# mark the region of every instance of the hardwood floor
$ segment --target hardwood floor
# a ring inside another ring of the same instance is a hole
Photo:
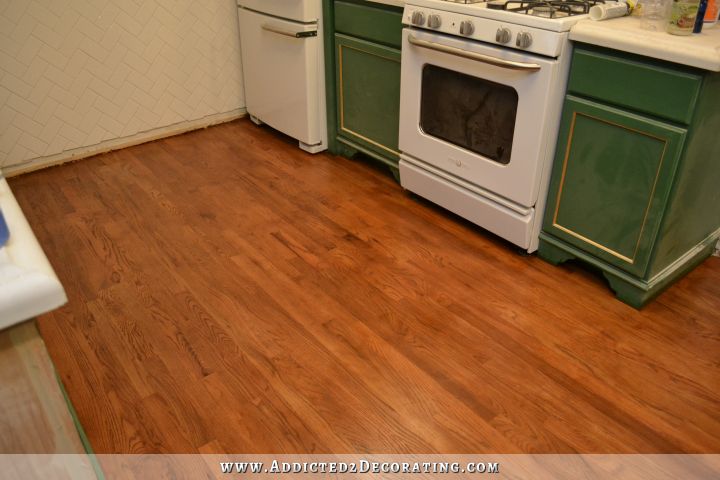
[[[403,191],[387,173],[366,163],[299,151],[291,140],[243,120],[14,178],[9,182],[69,295],[69,305],[39,319],[40,329],[95,452],[366,453],[650,452],[720,452],[720,258],[710,259],[640,312],[616,300],[603,281],[577,266],[554,267],[533,256],[521,256],[511,245]]]

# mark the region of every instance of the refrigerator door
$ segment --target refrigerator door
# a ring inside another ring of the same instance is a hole
[[[248,113],[274,128],[308,145],[315,145],[323,142],[323,121],[321,97],[322,90],[318,86],[323,84],[321,37],[318,33],[318,25],[300,23],[265,15],[250,10],[239,8],[239,15],[245,88]],[[279,3],[264,1],[267,4]]]

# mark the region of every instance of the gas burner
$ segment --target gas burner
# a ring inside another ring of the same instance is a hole
[[[490,9],[502,10],[534,16],[548,18],[560,18],[578,15],[587,14],[592,6],[605,3],[605,0],[550,0],[546,1],[528,0],[490,0],[487,6]]]
[[[542,3],[532,7],[531,13],[532,15],[547,18],[557,18],[561,16],[567,16],[570,14],[566,14],[566,12],[558,10],[550,4]]]

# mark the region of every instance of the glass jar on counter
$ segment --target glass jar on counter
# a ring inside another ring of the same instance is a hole
[[[639,12],[636,14],[640,16],[641,28],[654,31],[665,31],[669,14],[670,2],[672,0],[639,0],[636,10]]]
[[[699,6],[699,0],[673,0],[671,6],[670,15],[667,26],[667,32],[676,35],[692,35]]]

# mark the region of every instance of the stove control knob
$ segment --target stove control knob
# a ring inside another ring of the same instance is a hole
[[[466,20],[461,22],[460,27],[460,34],[466,36],[470,36],[474,33],[475,29],[474,25],[472,21]]]
[[[509,43],[512,37],[512,33],[509,29],[505,27],[502,27],[497,30],[496,35],[496,40],[498,43],[505,44]]]
[[[442,21],[440,15],[435,14],[428,16],[428,27],[435,29],[436,29],[440,28]]]
[[[425,21],[425,15],[423,12],[419,11],[414,11],[412,14],[411,19],[411,23],[416,26],[420,26],[424,25]]]
[[[518,32],[516,39],[516,46],[520,48],[527,48],[531,45],[533,40],[531,34],[528,32]]]

